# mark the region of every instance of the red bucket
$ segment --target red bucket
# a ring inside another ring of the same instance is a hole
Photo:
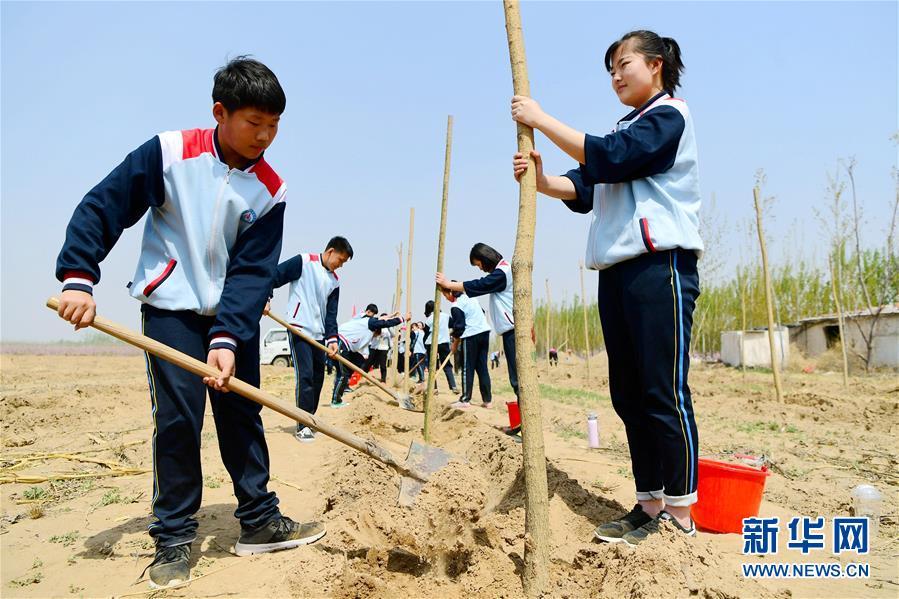
[[[762,498],[766,479],[769,473],[766,467],[759,469],[743,465],[722,462],[700,458],[698,469],[698,502],[692,506],[691,515],[696,525],[703,530],[725,533],[743,533],[742,519],[757,516]]]
[[[506,402],[508,413],[509,422],[510,428],[514,429],[520,426],[521,422],[519,406],[518,402]]]
[[[350,377],[348,382],[348,386],[352,387],[358,383],[361,378],[361,376],[358,372],[354,372]]]

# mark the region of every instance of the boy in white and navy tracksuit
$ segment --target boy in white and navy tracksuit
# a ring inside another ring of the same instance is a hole
[[[436,348],[438,356],[437,363],[439,368],[450,354],[450,339],[449,316],[441,311],[439,315],[439,328]],[[435,317],[433,300],[430,300],[426,303],[424,312],[427,319],[424,329],[425,331],[425,337],[424,342],[429,360],[430,358],[430,352],[434,350],[433,339],[434,321]],[[454,394],[458,392],[453,371],[453,365],[448,361],[443,367],[443,371],[450,389]]]
[[[339,279],[336,270],[353,257],[352,247],[344,237],[337,236],[331,239],[323,252],[300,254],[278,265],[273,282],[273,289],[290,283],[286,311],[288,322],[336,353],[338,337],[337,315],[339,300]],[[303,341],[295,335],[290,335],[291,355],[296,377],[295,400],[297,407],[311,414],[316,413],[324,381],[326,355],[319,349]],[[297,424],[296,433],[303,440],[311,440],[315,434],[307,427]]]
[[[381,329],[378,334],[373,335],[369,348],[369,356],[362,368],[367,372],[373,368],[378,368],[381,382],[386,382],[387,364],[388,355],[391,345],[391,333],[390,329]],[[380,316],[382,320],[387,314],[383,313]]]
[[[342,324],[338,328],[338,343],[340,355],[361,368],[364,364],[369,354],[369,346],[374,335],[380,334],[381,330],[402,324],[406,320],[402,316],[389,319],[381,319],[377,318],[378,310],[376,304],[368,304],[365,313]],[[338,370],[334,385],[331,407],[343,407],[344,403],[342,397],[348,385],[351,372],[349,368],[342,364],[338,364]]]
[[[143,334],[223,371],[223,377],[206,381],[220,389],[234,366],[234,375],[253,386],[259,386],[259,322],[281,246],[286,186],[261,155],[271,141],[286,100],[272,71],[257,61],[240,57],[216,72],[213,111],[218,128],[161,132],[129,154],[122,163],[88,193],[74,211],[56,266],[56,277],[63,282],[60,315],[79,326],[88,326],[93,317],[92,287],[100,281],[100,265],[122,233],[148,213],[139,259],[129,293],[141,303]],[[200,440],[207,395],[204,379],[150,354],[145,355],[153,416],[153,489],[149,532],[156,544],[156,554],[149,568],[151,584],[164,586],[189,577],[190,544],[196,537],[203,484],[200,455]],[[300,525],[281,515],[275,493],[268,490],[269,457],[260,414],[261,406],[236,394],[208,389],[222,460],[232,479],[242,533],[235,547],[239,556],[297,546],[325,534],[320,524]],[[248,128],[245,120],[257,122],[258,128]]]
[[[516,96],[512,103],[513,119],[536,127],[582,164],[560,177],[543,175],[539,153],[532,153],[539,191],[562,200],[573,212],[593,214],[587,243],[586,262],[589,268],[599,271],[598,304],[609,364],[609,384],[614,408],[625,425],[636,489],[637,506],[621,519],[600,525],[594,534],[603,540],[636,544],[666,525],[688,535],[696,534],[688,508],[697,501],[697,468],[698,436],[687,378],[693,313],[700,290],[696,264],[703,247],[699,232],[700,197],[697,153],[692,116],[684,100],[673,97],[683,66],[677,41],[646,30],[632,31],[610,46],[604,59],[620,102],[633,108],[607,136],[586,135],[545,114],[534,99]],[[516,154],[512,165],[517,177],[529,168],[526,158]]]
[[[474,377],[477,373],[480,392],[484,407],[492,407],[492,390],[487,358],[489,347],[490,328],[483,310],[478,302],[457,291],[443,289],[444,296],[451,304],[449,327],[452,335],[456,340],[454,347],[461,341],[462,347],[462,394],[455,407],[469,407],[472,398]]]

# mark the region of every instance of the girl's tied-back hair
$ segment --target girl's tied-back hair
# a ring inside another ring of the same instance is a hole
[[[486,271],[493,271],[499,263],[503,259],[502,255],[489,245],[482,243],[475,243],[470,252],[470,264],[474,265],[474,260],[479,260]]]
[[[618,40],[611,44],[605,54],[605,64],[607,71],[612,72],[612,60],[615,53],[624,42],[634,39],[634,52],[643,55],[648,61],[657,58],[662,59],[662,81],[664,90],[673,95],[674,91],[679,87],[681,74],[684,69],[679,46],[673,38],[660,36],[653,31],[645,30],[636,30],[625,34]]]

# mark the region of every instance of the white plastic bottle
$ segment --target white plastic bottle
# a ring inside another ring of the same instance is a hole
[[[596,449],[600,448],[599,430],[597,414],[593,413],[589,413],[587,421],[587,427],[588,447],[592,449]]]
[[[869,537],[872,541],[876,536],[878,532],[880,516],[882,509],[882,495],[873,485],[863,484],[855,487],[852,491],[852,495],[854,514],[857,517],[865,517],[869,518]]]

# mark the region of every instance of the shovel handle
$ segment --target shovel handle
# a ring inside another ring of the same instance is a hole
[[[399,401],[397,394],[380,381],[338,353],[332,357],[342,364],[360,375],[386,393],[393,399]],[[327,347],[320,343],[304,332],[290,324],[276,314],[269,312],[267,314],[270,318],[307,343],[320,350],[326,352],[330,351]]]
[[[402,475],[425,481],[427,477],[418,472],[405,467],[394,458],[392,454],[373,441],[365,439],[331,425],[309,413],[284,402],[273,395],[232,376],[228,381],[227,386],[229,390],[275,411],[371,457],[393,468]],[[97,315],[90,326],[96,329],[202,377],[220,377],[221,373],[215,368],[209,365],[135,331]],[[58,312],[59,299],[51,296],[46,303],[48,308]]]

